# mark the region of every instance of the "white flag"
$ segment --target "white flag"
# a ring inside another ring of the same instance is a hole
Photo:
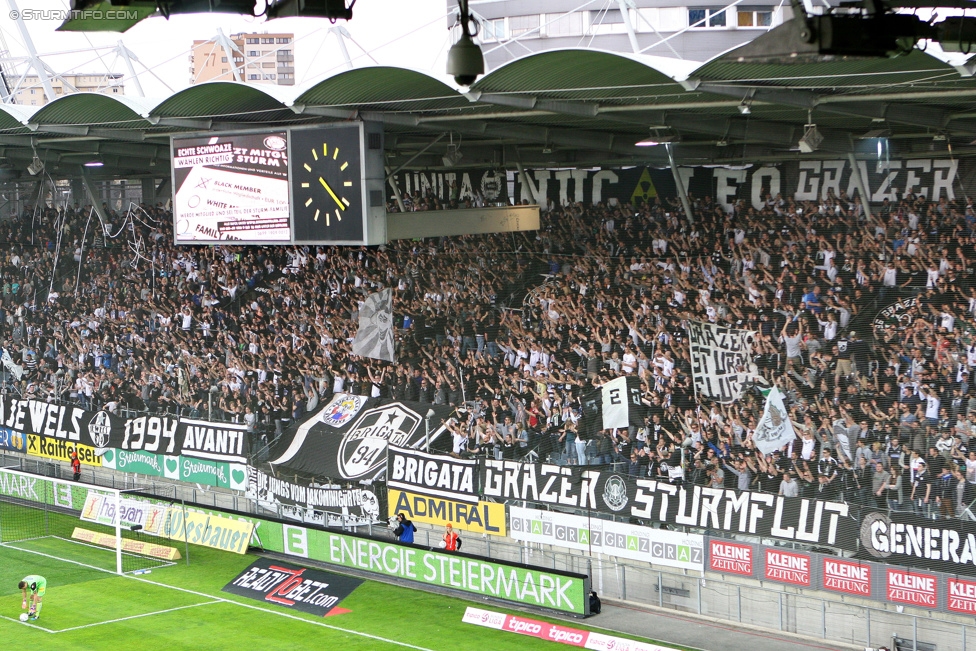
[[[17,365],[13,360],[10,354],[7,350],[3,350],[2,357],[2,364],[18,381],[22,378],[24,371],[24,367],[21,365]]]
[[[756,446],[763,454],[768,454],[791,442],[796,436],[792,423],[783,401],[783,396],[775,385],[766,394],[766,401],[763,415],[752,437]]]
[[[359,329],[352,345],[352,353],[356,355],[393,362],[394,356],[393,322],[392,307],[392,290],[388,288],[379,292],[369,295],[359,313]]]

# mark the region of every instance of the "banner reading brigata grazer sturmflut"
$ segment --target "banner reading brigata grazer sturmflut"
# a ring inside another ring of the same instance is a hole
[[[754,335],[754,331],[726,327],[704,322],[689,321],[687,329],[689,336],[691,360],[694,386],[697,397],[722,403],[731,403],[741,397],[748,375],[748,370],[751,359],[751,347]]]
[[[695,486],[680,488],[670,483],[648,479],[632,479],[622,474],[597,468],[543,464],[528,464],[512,461],[486,460],[481,467],[480,483],[482,496],[488,498],[523,501],[585,511],[595,511],[639,520],[708,529],[733,534],[755,535],[803,543],[838,547],[853,551],[857,546],[858,524],[851,517],[849,504],[799,498],[786,498],[772,494]]]

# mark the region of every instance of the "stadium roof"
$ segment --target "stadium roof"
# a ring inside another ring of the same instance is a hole
[[[442,167],[446,144],[460,142],[463,158],[457,167],[572,166],[666,164],[664,147],[635,147],[636,142],[647,138],[675,142],[674,153],[680,163],[749,163],[798,157],[797,144],[808,122],[816,124],[824,139],[817,152],[802,156],[836,158],[872,138],[888,137],[891,156],[930,155],[952,143],[954,156],[975,155],[976,115],[969,110],[976,91],[972,65],[916,50],[909,55],[885,59],[836,59],[797,64],[738,63],[734,50],[702,65],[673,59],[575,49],[536,53],[511,62],[482,77],[470,89],[461,91],[426,73],[391,67],[369,67],[342,72],[304,88],[267,87],[231,82],[206,82],[158,99],[79,93],[65,95],[42,107],[0,105],[0,156],[15,170],[24,170],[36,152],[53,175],[76,176],[82,163],[96,155],[105,163],[101,176],[160,176],[169,159],[169,136],[180,132],[245,129],[359,119],[380,121],[386,124],[389,166],[428,169]]]

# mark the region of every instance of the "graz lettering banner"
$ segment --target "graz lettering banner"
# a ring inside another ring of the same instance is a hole
[[[775,166],[699,167],[679,167],[678,171],[687,190],[697,198],[710,197],[728,209],[741,200],[748,207],[759,209],[765,204],[766,194],[794,197],[799,201],[817,201],[830,195],[860,196],[848,159],[820,161],[794,161]],[[568,169],[527,171],[540,194],[556,205],[580,202],[585,204],[653,202],[657,197],[676,197],[676,189],[671,169],[632,168],[578,170]],[[879,166],[876,161],[858,161],[857,166],[872,203],[880,203],[885,199],[896,202],[909,193],[934,201],[945,198],[951,201],[964,192],[973,193],[976,187],[964,185],[973,175],[974,163],[945,156],[885,161]],[[514,186],[514,200],[536,202],[517,172],[508,171],[508,181]]]
[[[248,452],[246,428],[243,424],[216,423],[167,415],[149,415],[126,419],[104,411],[93,412],[69,405],[62,405],[39,400],[22,400],[0,395],[0,424],[12,432],[29,435],[38,435],[70,444],[82,444],[102,451],[110,448],[171,456],[187,456],[227,463],[245,463]]]
[[[701,572],[704,568],[704,537],[696,534],[687,534],[597,518],[590,518],[557,512],[509,506],[511,536],[516,540],[540,543],[584,551],[593,554],[606,554],[617,557]]]
[[[584,467],[521,463],[507,460],[488,460],[482,465],[480,483],[483,497],[508,500],[514,500],[601,512],[646,521],[701,528],[733,534],[745,534],[854,550],[857,544],[858,524],[852,517],[848,504],[798,498],[786,498],[770,494],[693,486],[681,488],[671,484],[648,479],[632,479],[618,473]]]
[[[408,449],[420,447],[426,439],[428,428],[432,437],[439,435],[442,423],[453,410],[447,406],[395,401],[337,393],[329,402],[309,417],[290,427],[270,451],[269,458],[272,465],[316,477],[330,478],[335,482],[378,480],[386,471],[388,444]],[[427,424],[424,416],[432,408],[435,414]]]
[[[749,376],[748,370],[751,359],[751,350],[754,331],[725,327],[710,323],[690,321],[688,327],[693,378],[695,391],[698,398],[725,403],[733,402],[741,397],[745,383]]]
[[[272,476],[253,466],[248,466],[248,479],[246,496],[257,501],[259,505],[274,511],[280,511],[284,517],[305,522],[319,523],[329,526],[358,526],[379,522],[381,514],[380,501],[374,491],[363,487],[345,487],[333,484],[325,485],[313,485]]]

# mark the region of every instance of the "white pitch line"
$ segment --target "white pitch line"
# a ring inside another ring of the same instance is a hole
[[[25,625],[35,629],[37,629],[50,634],[56,634],[58,631],[47,629],[35,623],[27,622],[22,622],[18,619],[8,617],[0,615],[0,619],[1,619]]]
[[[139,577],[125,575],[125,578],[180,591],[262,612],[291,619],[321,627],[394,645],[421,651],[434,651],[431,649],[367,633],[344,628],[301,617],[288,613],[280,612],[254,605],[223,598],[205,593],[157,582]]]
[[[54,633],[62,633],[110,624],[146,617],[164,614],[176,611],[219,603],[223,600],[213,600],[213,601],[177,607],[154,612],[134,615],[95,623],[83,625],[58,630]]]

